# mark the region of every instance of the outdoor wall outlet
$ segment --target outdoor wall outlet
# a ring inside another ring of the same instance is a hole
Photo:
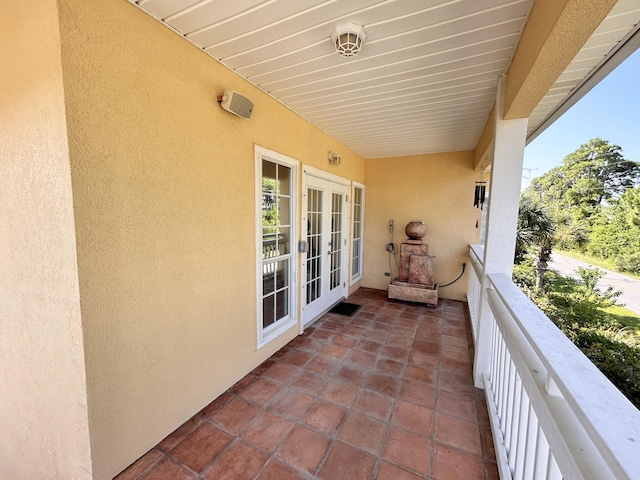
[[[386,272],[383,274],[387,277],[390,277],[390,272]]]

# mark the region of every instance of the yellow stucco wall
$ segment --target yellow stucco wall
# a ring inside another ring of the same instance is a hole
[[[254,145],[259,145],[366,185],[364,286],[385,289],[389,281],[388,220],[395,220],[395,244],[404,241],[404,225],[415,218],[427,222],[430,253],[436,255],[436,283],[454,280],[467,258],[468,244],[477,242],[479,211],[472,206],[474,183],[478,178],[472,151],[365,161],[125,1],[47,0],[5,1],[0,18],[0,58],[6,67],[0,70],[0,216],[4,224],[0,232],[0,365],[0,478],[110,478],[296,334],[296,327],[268,346],[256,352],[254,181]],[[249,122],[221,110],[215,98],[231,87],[255,101],[254,114]],[[469,274],[440,292],[440,297],[464,300]],[[341,167],[327,166],[327,151],[342,155]],[[614,0],[598,0],[597,5],[611,4]]]
[[[391,279],[383,274],[389,271],[389,255],[384,248],[390,241],[388,226],[389,219],[394,219],[395,227],[393,241],[398,246],[407,239],[403,228],[412,220],[424,220],[428,230],[424,240],[429,246],[429,253],[436,256],[435,283],[445,284],[455,279],[461,271],[463,261],[467,263],[467,271],[459,281],[438,291],[440,297],[466,301],[466,296],[470,267],[468,257],[469,244],[478,242],[479,230],[475,225],[480,213],[473,205],[475,182],[480,176],[474,169],[474,154],[470,151],[366,160],[366,188],[364,272],[362,286],[380,289],[386,289]],[[395,277],[398,272],[396,265],[392,259],[392,270]]]
[[[134,7],[121,0],[92,1],[61,0],[62,49],[76,225],[82,313],[86,354],[90,426],[95,478],[107,478],[121,470],[298,333],[295,327],[265,348],[256,351],[255,223],[254,216],[254,143],[317,167],[328,169],[327,151],[339,151],[343,164],[331,173],[363,182],[365,161]],[[256,102],[252,118],[248,122],[221,109],[215,98],[226,89],[234,89]]]
[[[57,0],[8,0],[3,2],[0,19],[0,167],[0,479],[91,479],[92,475],[86,402],[86,392],[69,157],[66,136]]]

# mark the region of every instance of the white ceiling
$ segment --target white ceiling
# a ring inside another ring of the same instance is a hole
[[[529,0],[139,0],[134,3],[209,54],[365,158],[373,158],[474,149],[493,105],[497,75],[506,72],[533,1]],[[621,0],[535,110],[530,120],[530,132],[534,132],[557,107],[637,29],[640,19],[640,1]],[[366,40],[360,54],[345,59],[335,52],[331,37],[334,27],[349,22],[364,25]]]

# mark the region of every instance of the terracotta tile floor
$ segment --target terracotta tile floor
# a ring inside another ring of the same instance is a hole
[[[466,303],[444,300],[434,309],[415,304],[387,301],[385,291],[360,289],[346,301],[363,305],[352,317],[326,314],[308,329],[175,431],[116,478],[120,480],[203,479],[300,479],[357,480],[374,479],[495,480],[498,476],[483,392],[472,387],[468,324]]]

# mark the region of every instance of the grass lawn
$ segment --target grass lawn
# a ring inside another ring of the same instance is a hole
[[[608,315],[621,324],[633,328],[640,336],[640,314],[632,311],[624,307],[618,306],[614,306],[603,310]],[[559,275],[554,272],[549,272],[547,274],[552,286],[552,290],[559,293],[566,293],[570,292],[574,283],[573,279]]]
[[[569,293],[575,283],[573,279],[562,275],[553,270],[549,270],[544,277],[549,279],[552,287],[551,290],[555,292],[562,293]]]
[[[614,306],[608,308],[604,310],[607,314],[613,317],[620,323],[626,326],[634,328],[639,335],[640,333],[640,315],[624,307]]]

